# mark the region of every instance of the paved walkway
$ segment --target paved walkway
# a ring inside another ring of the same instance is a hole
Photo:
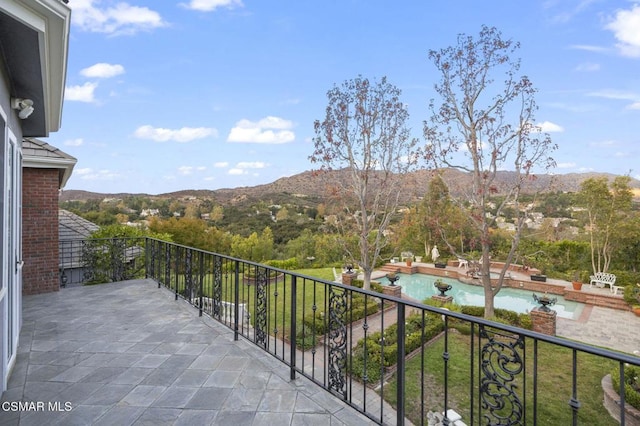
[[[556,334],[561,337],[632,354],[640,354],[640,318],[631,312],[602,307],[587,305],[584,310],[579,320],[572,320],[558,317]]]
[[[288,367],[245,340],[234,341],[231,330],[209,318],[197,316],[197,311],[181,301],[174,301],[172,295],[150,281],[140,280],[68,289],[56,293],[25,297],[23,311],[24,321],[16,365],[1,401],[32,401],[32,411],[0,411],[0,425],[119,425],[204,425],[213,424],[236,425],[370,425],[369,420],[303,377],[290,382]]]

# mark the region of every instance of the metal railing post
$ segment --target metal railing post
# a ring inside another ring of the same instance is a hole
[[[291,358],[290,367],[290,379],[293,380],[296,378],[296,358],[297,344],[296,340],[297,330],[297,323],[296,319],[297,307],[297,278],[294,274],[292,277],[291,297],[290,322],[290,360]],[[302,326],[304,327],[304,323]]]
[[[199,253],[199,282],[198,286],[199,288],[198,292],[199,304],[199,316],[201,317],[203,313],[203,294],[204,272],[204,254],[201,250]]]
[[[240,267],[240,263],[238,259],[235,262],[235,269],[234,276],[235,274],[234,285],[234,340],[239,340],[239,329],[238,325],[239,319],[239,308],[240,288],[239,284],[240,280],[240,275],[239,271]]]
[[[396,373],[397,377],[396,391],[397,405],[396,411],[397,417],[396,424],[399,426],[404,425],[405,421],[405,349],[405,336],[406,332],[405,321],[405,305],[402,303],[397,303],[397,356],[397,369]]]
[[[149,245],[150,241],[148,237],[144,236],[146,237],[143,237],[145,252],[145,279],[149,278],[149,268],[151,263],[149,257]]]

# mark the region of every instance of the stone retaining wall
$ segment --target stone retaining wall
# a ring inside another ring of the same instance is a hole
[[[611,375],[607,375],[602,379],[601,383],[604,393],[604,405],[608,412],[616,421],[620,422],[620,407],[619,402],[620,398],[617,392],[613,389]],[[640,426],[640,411],[636,409],[628,404],[625,404],[625,426]]]

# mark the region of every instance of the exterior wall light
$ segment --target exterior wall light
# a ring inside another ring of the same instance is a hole
[[[34,111],[33,102],[31,99],[13,98],[11,100],[11,108],[19,111],[18,115],[20,119],[25,119],[29,117]]]

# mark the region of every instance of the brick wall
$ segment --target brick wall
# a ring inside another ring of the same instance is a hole
[[[59,169],[49,169],[23,168],[22,217],[22,248],[24,265],[22,270],[24,295],[45,293],[59,290],[59,259],[58,244],[59,236],[58,209]]]
[[[549,335],[554,336],[556,335],[556,331],[557,311],[551,310],[548,312],[542,311],[538,308],[534,308],[530,313],[531,319],[532,319],[533,331],[534,331]]]

